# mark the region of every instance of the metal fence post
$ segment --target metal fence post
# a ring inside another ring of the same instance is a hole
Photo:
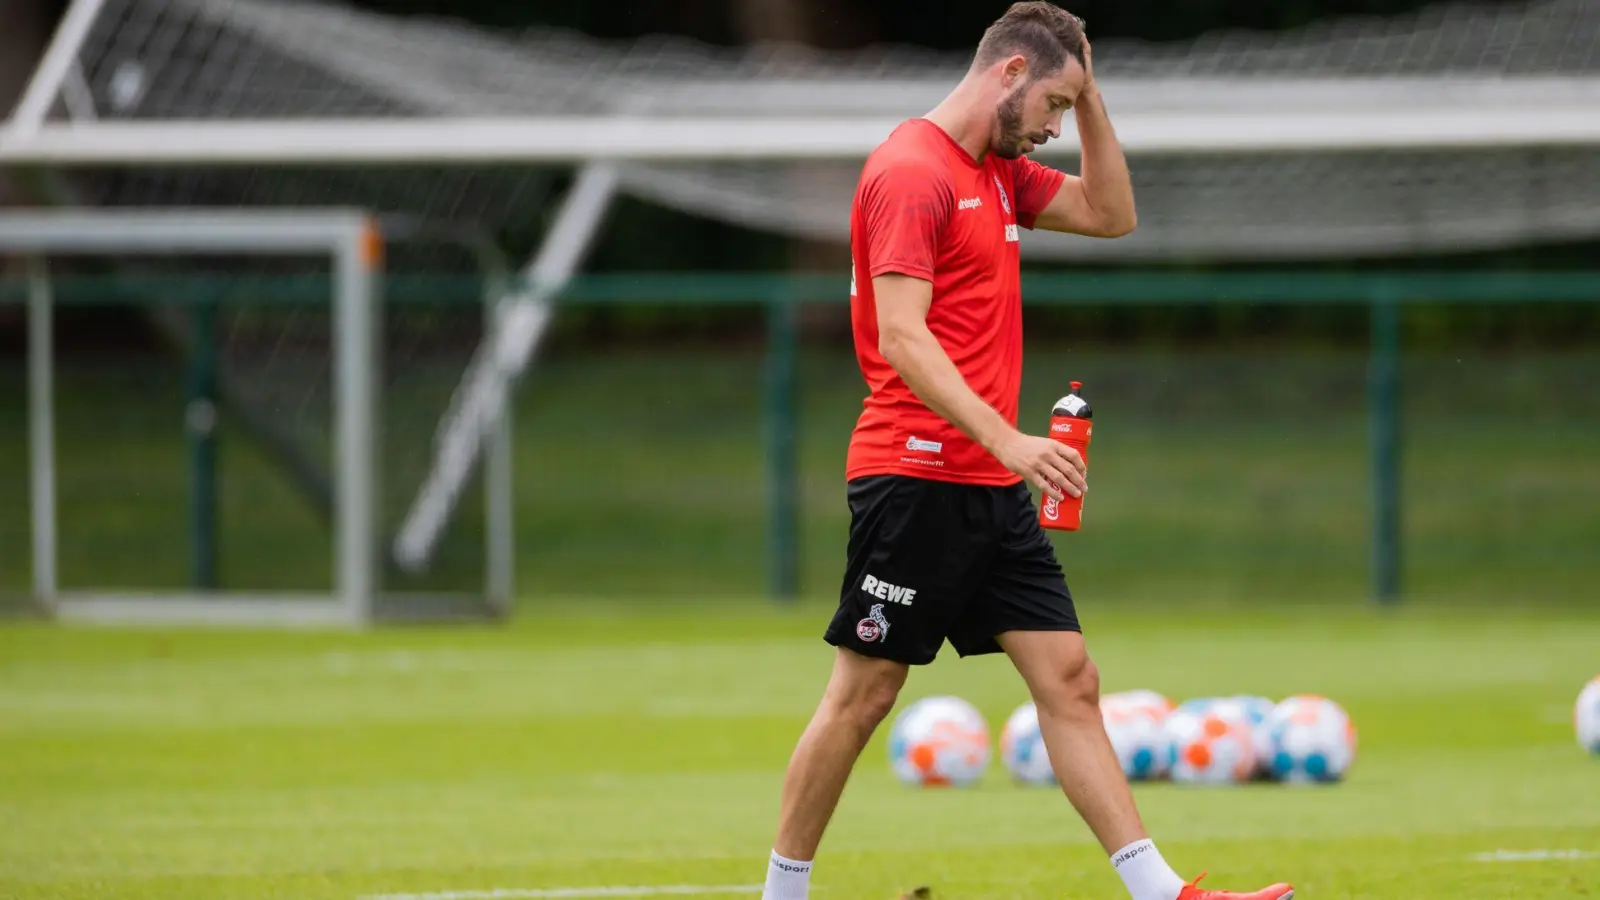
[[[190,459],[191,586],[198,590],[215,590],[218,586],[218,509],[216,372],[215,299],[209,297],[196,305],[192,312],[193,344],[190,353],[188,379],[188,400],[185,419]]]
[[[1400,300],[1393,286],[1381,281],[1375,284],[1371,296],[1371,349],[1368,378],[1369,431],[1372,499],[1371,571],[1373,599],[1380,604],[1390,605],[1399,602],[1401,590],[1402,537],[1401,532],[1401,463],[1400,380],[1401,328]]]
[[[798,303],[791,285],[785,283],[776,287],[766,298],[768,334],[765,380],[764,425],[766,453],[768,524],[767,582],[770,596],[775,600],[792,602],[798,595],[799,539],[799,480],[797,446],[798,416],[797,378],[798,336]]]

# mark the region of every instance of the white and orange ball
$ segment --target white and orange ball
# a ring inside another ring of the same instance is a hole
[[[1269,778],[1272,761],[1270,734],[1266,722],[1276,706],[1275,701],[1263,696],[1243,694],[1228,698],[1241,706],[1251,722],[1253,749],[1256,759],[1256,775],[1260,778]]]
[[[1041,732],[1035,703],[1029,702],[1020,706],[1008,717],[1000,736],[1000,752],[1002,763],[1016,782],[1027,785],[1053,785],[1057,782]]]
[[[1253,724],[1263,724],[1277,704],[1269,698],[1255,695],[1241,694],[1226,699],[1240,706],[1251,720]]]
[[[1575,706],[1574,721],[1578,741],[1589,753],[1600,755],[1600,676],[1597,676],[1582,689]]]
[[[1164,725],[1165,738],[1170,744],[1170,772],[1172,781],[1195,784],[1233,784],[1250,780],[1255,768],[1253,732],[1248,715],[1240,704],[1227,700],[1216,700],[1203,704],[1182,704],[1166,718]]]
[[[1163,717],[1174,709],[1176,704],[1165,696],[1156,691],[1145,689],[1138,689],[1116,692],[1104,695],[1101,700],[1102,709],[1108,705],[1122,707],[1129,706],[1149,709]]]
[[[977,781],[988,765],[991,753],[990,738],[986,722],[976,708],[962,699],[950,695],[920,699],[904,709],[893,722],[888,739],[889,756],[892,769],[899,780],[914,787],[967,786]]]
[[[1325,697],[1307,694],[1289,697],[1278,704],[1266,720],[1268,751],[1271,755],[1270,774],[1275,780],[1291,783],[1312,783],[1335,782],[1344,778],[1355,760],[1357,745],[1356,728],[1345,710],[1337,703]]]
[[[1165,698],[1151,692],[1129,692],[1104,696],[1100,703],[1104,727],[1125,776],[1132,781],[1150,780],[1162,777],[1170,770],[1172,751],[1164,725],[1173,705]]]

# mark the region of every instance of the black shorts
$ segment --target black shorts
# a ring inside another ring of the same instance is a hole
[[[1074,603],[1048,536],[1038,522],[1036,508],[1025,482],[1005,487],[978,486],[896,475],[862,477],[848,484],[847,496],[852,518],[848,541],[848,558],[839,607],[824,635],[827,642],[865,655],[916,665],[932,662],[946,638],[961,657],[1001,651],[995,636],[1007,631],[1080,631]]]

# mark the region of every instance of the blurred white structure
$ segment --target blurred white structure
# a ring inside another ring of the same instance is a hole
[[[732,52],[665,38],[617,45],[552,31],[495,32],[448,20],[385,17],[334,4],[283,0],[75,0],[29,91],[0,137],[0,163],[69,167],[89,203],[232,206],[338,203],[497,227],[539,220],[553,183],[576,166],[584,171],[548,230],[547,245],[492,343],[481,348],[440,432],[434,475],[419,493],[396,554],[410,566],[425,562],[492,424],[484,414],[524,368],[548,318],[547,298],[575,270],[615,191],[754,228],[824,240],[847,238],[849,200],[862,157],[899,121],[929,109],[961,75],[968,58],[887,46],[843,54],[774,46]],[[1140,209],[1140,230],[1115,242],[1030,233],[1022,250],[1031,259],[1110,261],[1314,259],[1461,251],[1600,236],[1600,2],[1545,0],[1521,5],[1445,4],[1405,17],[1340,21],[1292,33],[1219,32],[1180,46],[1096,41],[1096,68],[1133,169]],[[1076,143],[1068,138],[1041,150],[1041,158],[1072,169]]]
[[[332,4],[256,0],[77,0],[29,92],[0,140],[0,160],[148,170],[105,199],[186,202],[295,202],[295,179],[226,188],[213,179],[156,175],[221,164],[440,164],[456,170],[496,163],[574,164],[608,158],[622,163],[622,189],[662,203],[762,229],[842,241],[858,162],[899,120],[927,111],[959,76],[967,59],[892,47],[827,54],[780,46],[735,53],[667,38],[610,45],[565,32],[496,33],[434,18],[387,18]],[[1292,34],[1223,32],[1170,48],[1108,40],[1096,45],[1097,65],[1119,133],[1134,160],[1142,227],[1130,238],[1108,242],[1035,235],[1024,246],[1030,256],[1078,259],[1294,258],[1446,251],[1600,234],[1600,5],[1588,0],[1547,0],[1522,6],[1441,5],[1411,17],[1342,21]],[[321,181],[341,201],[455,212],[487,221],[526,216],[515,190],[477,196],[466,183],[413,183],[375,198],[354,179]],[[1063,138],[1040,155],[1071,168],[1075,141]]]

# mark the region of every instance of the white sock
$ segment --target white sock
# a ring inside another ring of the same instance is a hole
[[[790,860],[773,851],[770,857],[768,870],[762,895],[762,900],[807,900],[812,862]]]
[[[1146,839],[1129,844],[1110,856],[1111,863],[1123,880],[1132,900],[1176,900],[1185,883],[1165,861],[1151,839]]]

